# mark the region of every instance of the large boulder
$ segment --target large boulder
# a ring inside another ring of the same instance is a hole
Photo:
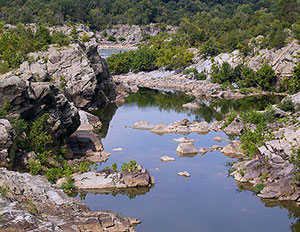
[[[30,53],[29,55],[34,60],[32,63],[24,62],[16,72],[24,80],[48,82],[53,82],[65,95],[69,101],[73,102],[76,107],[84,109],[88,109],[90,107],[97,108],[116,99],[116,87],[110,76],[107,63],[105,59],[101,58],[98,52],[98,44],[93,42],[83,44],[72,44],[68,47],[58,48],[54,46],[50,46],[49,50],[45,52]]]

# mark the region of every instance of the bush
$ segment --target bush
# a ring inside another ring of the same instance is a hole
[[[74,180],[68,177],[65,183],[63,183],[61,187],[62,187],[63,191],[68,195],[69,195],[76,190],[76,188],[74,184]]]
[[[274,71],[270,65],[266,64],[264,64],[256,73],[255,79],[258,86],[259,87],[263,90],[269,91],[272,90],[272,86],[274,86],[276,82],[276,76]]]
[[[123,164],[121,167],[121,171],[125,171],[132,172],[138,169],[138,165],[139,165],[137,162],[132,159],[131,159],[129,163],[125,162]]]
[[[57,44],[61,46],[65,46],[69,45],[70,41],[71,41],[69,37],[61,31],[57,32],[56,32],[52,34],[52,42]]]
[[[223,126],[223,128],[225,128],[232,123],[232,122],[236,117],[237,116],[236,112],[232,110],[229,114],[225,120],[226,121]]]
[[[108,36],[108,39],[107,40],[112,42],[116,42],[118,40],[113,36]]]
[[[183,73],[183,74],[188,76],[189,77],[193,78],[197,80],[205,80],[207,79],[207,75],[203,72],[199,73],[197,69],[195,68],[191,68],[189,69],[185,69]]]
[[[84,42],[82,43],[89,42],[91,38],[90,39],[90,35],[89,37],[86,33],[83,33],[82,37],[81,35],[81,41]]]
[[[294,103],[290,97],[288,97],[284,98],[278,105],[278,108],[286,112],[291,112],[293,113],[299,110],[299,106],[298,106]]]
[[[124,37],[120,37],[117,39],[121,42],[125,41],[126,39]]]

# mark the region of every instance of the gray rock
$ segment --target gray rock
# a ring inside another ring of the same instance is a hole
[[[207,153],[208,151],[208,149],[206,148],[200,148],[199,151],[200,154],[203,155]]]
[[[190,174],[186,171],[177,173],[179,176],[188,177],[190,177]]]
[[[180,143],[177,147],[176,151],[177,151],[179,155],[184,155],[182,156],[189,155],[196,155],[198,152],[197,148],[195,147],[193,143],[189,142],[190,143]]]
[[[70,231],[70,227],[75,231],[81,231],[85,232],[92,231],[133,231],[132,224],[129,220],[121,218],[116,214],[109,211],[91,211],[80,201],[75,198],[67,197],[62,190],[55,189],[49,182],[39,176],[32,176],[28,174],[23,174],[6,170],[2,168],[0,171],[0,186],[10,188],[6,195],[0,198],[1,209],[0,210],[1,218],[0,231],[19,231],[20,228],[26,228],[26,231]]]
[[[224,147],[221,151],[223,154],[231,158],[242,158],[246,157],[241,148],[240,149],[241,141],[239,140],[234,140]]]
[[[175,158],[167,156],[163,156],[159,159],[163,162],[166,162],[175,161]]]

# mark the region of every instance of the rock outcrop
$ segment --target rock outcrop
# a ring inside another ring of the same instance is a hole
[[[1,208],[0,206],[1,219],[0,230],[4,231],[78,231],[88,232],[89,231],[107,231],[111,232],[128,231],[135,231],[132,227],[132,222],[139,222],[135,220],[124,219],[109,211],[91,211],[80,201],[75,198],[67,197],[62,190],[55,189],[49,182],[38,176],[32,176],[29,174],[24,174],[8,171],[1,167],[0,172],[1,199]]]
[[[297,60],[296,56],[300,48],[297,40],[293,40],[286,46],[280,49],[259,49],[258,47],[254,47],[253,52],[249,55],[245,57],[237,50],[230,53],[222,53],[215,57],[213,61],[209,58],[205,58],[197,57],[195,59],[196,63],[187,68],[197,68],[198,72],[205,72],[210,73],[212,65],[215,64],[220,65],[225,62],[228,62],[231,66],[235,67],[240,64],[247,64],[249,68],[250,68],[256,71],[264,65],[262,64],[268,63],[274,70],[277,76],[282,77],[291,76],[294,67]]]
[[[29,55],[34,60],[30,64],[28,61],[24,62],[16,72],[23,80],[28,80],[32,82],[38,81],[47,82],[51,82],[61,90],[70,102],[73,102],[76,107],[83,109],[88,109],[90,106],[96,108],[115,100],[116,95],[115,86],[110,77],[106,61],[99,56],[98,51],[98,43],[88,42],[84,44],[72,44],[68,47],[59,48],[51,45],[47,52],[30,53]]]
[[[237,170],[232,174],[236,180],[242,183],[249,183],[255,186],[256,185],[260,184],[264,187],[258,195],[261,198],[299,201],[300,192],[299,188],[296,188],[293,179],[295,176],[296,169],[290,160],[294,152],[294,149],[300,146],[300,129],[291,128],[287,128],[280,131],[280,133],[275,133],[276,139],[265,143],[254,155],[253,159],[249,161],[244,161],[233,165],[233,168]]]
[[[12,127],[8,120],[2,119],[0,119],[0,166],[3,167],[7,167],[9,166],[10,158],[11,151],[13,143],[13,139],[14,135]]]
[[[53,84],[46,82],[31,82],[16,76],[12,75],[8,77],[0,76],[0,105],[3,105],[6,100],[10,103],[13,113],[7,117],[14,118],[21,118],[28,122],[32,122],[45,113],[49,113],[49,117],[47,121],[47,126],[50,133],[58,140],[64,140],[64,138],[72,134],[80,124],[78,111]]]

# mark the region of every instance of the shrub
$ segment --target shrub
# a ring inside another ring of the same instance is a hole
[[[270,65],[266,64],[264,64],[256,73],[255,79],[258,86],[259,87],[263,90],[267,90],[268,91],[272,90],[272,86],[276,83],[276,76],[274,71]]]
[[[102,35],[104,36],[102,37],[107,37],[108,35],[107,31],[103,31]]]
[[[31,160],[29,163],[29,169],[32,175],[38,175],[42,168],[42,166],[39,160]]]
[[[287,97],[283,99],[278,105],[279,109],[280,109],[286,112],[291,112],[293,113],[297,111],[299,107],[294,103],[290,97]]]
[[[225,128],[232,123],[232,122],[236,117],[237,116],[236,112],[232,110],[229,114],[225,120],[226,121],[223,126],[223,128]]]
[[[73,192],[74,192],[76,188],[74,184],[74,180],[68,177],[65,183],[63,183],[61,187],[62,187],[63,191],[68,195],[69,195]]]
[[[112,42],[116,42],[117,40],[115,37],[110,35],[110,37],[109,35],[107,40]]]
[[[139,165],[137,162],[132,159],[131,159],[129,163],[125,162],[123,164],[121,167],[121,171],[125,171],[132,172],[138,169],[138,165]]]
[[[123,37],[119,37],[118,40],[121,42],[127,40]]]
[[[81,35],[81,41],[84,42],[82,43],[89,42],[91,38],[90,39],[90,35],[89,37],[86,33],[83,33],[82,37]]]
[[[118,172],[118,165],[115,163],[114,162],[111,166],[112,171],[114,172]]]
[[[52,42],[57,44],[61,46],[65,46],[69,45],[70,41],[71,41],[69,37],[61,31],[59,31],[52,34]]]
[[[5,100],[2,107],[0,109],[0,118],[4,118],[8,115],[7,114],[11,112],[12,108],[12,107],[9,101],[7,100]]]

